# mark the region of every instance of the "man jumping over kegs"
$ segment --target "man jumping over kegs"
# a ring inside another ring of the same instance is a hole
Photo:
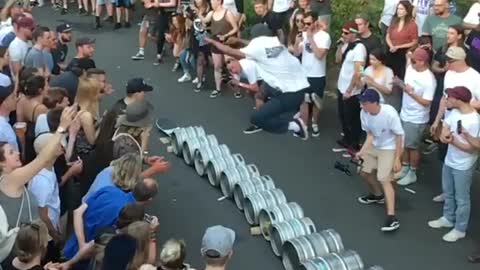
[[[298,59],[289,53],[288,50],[272,32],[266,25],[258,24],[252,28],[251,33],[252,38],[246,47],[239,49],[235,49],[205,36],[204,41],[214,46],[224,54],[232,57],[237,60],[242,59],[250,59],[254,64],[259,76],[263,79],[262,86],[273,90],[271,94],[271,99],[252,114],[250,120],[251,124],[266,131],[276,133],[284,133],[288,131],[293,131],[294,135],[304,140],[308,139],[306,120],[299,117],[292,117],[294,113],[298,112],[302,103],[309,84],[303,68]]]

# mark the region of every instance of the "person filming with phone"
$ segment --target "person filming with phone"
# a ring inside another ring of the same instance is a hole
[[[443,213],[441,217],[435,220],[428,222],[429,227],[437,229],[444,228],[452,228],[451,231],[443,236],[443,240],[449,242],[454,242],[465,237],[470,215],[471,204],[470,193],[472,178],[478,156],[477,149],[462,136],[463,130],[470,134],[474,134],[478,136],[480,124],[479,116],[477,112],[470,103],[472,98],[472,94],[468,88],[461,86],[446,89],[446,106],[451,110],[445,118],[440,139],[443,143],[448,144],[448,148],[444,164],[442,170],[442,187],[445,201],[443,208]]]

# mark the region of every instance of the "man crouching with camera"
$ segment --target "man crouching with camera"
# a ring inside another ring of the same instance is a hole
[[[361,176],[365,181],[371,194],[357,198],[359,202],[365,204],[382,204],[386,202],[387,218],[381,230],[385,232],[395,231],[401,226],[395,215],[395,191],[393,185],[393,173],[398,172],[401,168],[401,163],[400,159],[402,154],[404,133],[398,113],[391,105],[385,104],[380,104],[380,97],[378,92],[373,89],[368,89],[359,97],[362,108],[360,116],[362,128],[367,134],[365,142],[360,151],[356,155],[357,160],[363,161],[361,172]],[[376,175],[372,173],[376,169]]]

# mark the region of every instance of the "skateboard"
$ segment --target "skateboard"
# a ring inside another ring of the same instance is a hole
[[[179,127],[177,123],[172,120],[168,118],[158,118],[155,123],[156,126],[159,131],[169,136],[172,134],[175,129]]]

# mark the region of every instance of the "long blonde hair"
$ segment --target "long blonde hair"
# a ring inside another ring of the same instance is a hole
[[[128,153],[117,159],[111,162],[111,166],[113,167],[113,180],[114,184],[124,190],[132,190],[135,185],[138,181],[142,170],[142,161],[139,155],[135,153]]]
[[[133,259],[128,268],[128,270],[137,270],[139,267],[147,262],[148,258],[150,239],[151,234],[150,229],[150,224],[144,221],[137,221],[132,223],[121,231],[133,237],[137,240],[137,248],[136,253]]]
[[[81,111],[86,111],[90,113],[94,119],[98,118],[99,114],[99,99],[101,87],[100,83],[96,79],[83,77],[79,79],[79,80],[76,98],[76,101],[80,107]]]
[[[185,266],[184,262],[186,255],[186,245],[184,241],[175,239],[170,239],[164,244],[162,249],[160,253],[160,258],[159,258],[161,265],[169,269],[181,269]]]

